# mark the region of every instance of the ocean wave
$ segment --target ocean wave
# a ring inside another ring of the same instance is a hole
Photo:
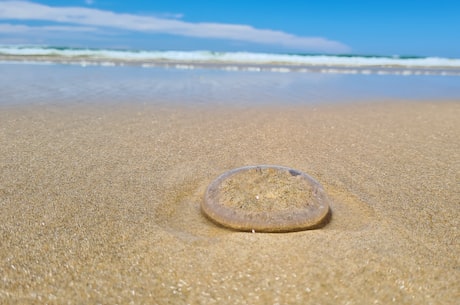
[[[288,72],[296,71],[301,72],[342,73],[403,74],[427,74],[460,75],[460,59],[436,57],[369,56],[351,55],[321,55],[299,54],[281,54],[238,52],[184,51],[162,51],[91,49],[39,46],[0,46],[0,60],[5,61],[67,63],[74,63],[84,65],[121,65],[126,64],[150,67],[159,65],[182,69],[192,69],[203,66],[233,70]]]

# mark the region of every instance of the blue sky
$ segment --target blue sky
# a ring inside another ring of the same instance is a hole
[[[61,46],[174,50],[250,51],[263,52],[316,53],[379,55],[406,55],[460,57],[460,0],[425,0],[413,1],[395,0],[377,1],[299,0],[295,1],[221,0],[165,0],[143,1],[83,0],[53,0],[19,1],[0,0],[0,44],[40,44]]]

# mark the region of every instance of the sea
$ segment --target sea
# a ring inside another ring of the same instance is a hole
[[[46,100],[84,102],[119,101],[144,102],[170,102],[242,104],[252,103],[290,103],[299,104],[334,103],[390,100],[460,100],[460,58],[407,56],[392,56],[260,53],[245,52],[178,51],[95,49],[45,46],[5,45],[0,47],[0,104],[41,103]]]

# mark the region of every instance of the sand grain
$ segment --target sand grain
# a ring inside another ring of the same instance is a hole
[[[459,161],[460,104],[456,102],[399,102],[338,106],[200,107],[123,104],[102,107],[87,105],[3,106],[0,113],[0,303],[140,303],[177,304],[198,303],[265,304],[269,303],[378,304],[455,304],[460,294],[459,227],[460,212]],[[200,204],[207,185],[219,174],[229,169],[252,164],[281,164],[309,173],[323,185],[330,197],[333,216],[330,223],[322,229],[284,234],[254,234],[232,231],[217,226],[201,215]]]

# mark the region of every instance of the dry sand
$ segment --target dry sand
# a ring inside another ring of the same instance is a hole
[[[145,105],[87,105],[1,106],[0,113],[0,303],[115,304],[335,304],[455,304],[460,296],[460,230],[460,106],[458,102],[401,102],[327,106],[201,107]],[[290,233],[272,234],[236,232],[216,226],[200,213],[199,207],[206,186],[220,174],[232,168],[257,164],[277,164],[294,168],[309,174],[322,184],[331,199],[332,221],[322,229]]]

